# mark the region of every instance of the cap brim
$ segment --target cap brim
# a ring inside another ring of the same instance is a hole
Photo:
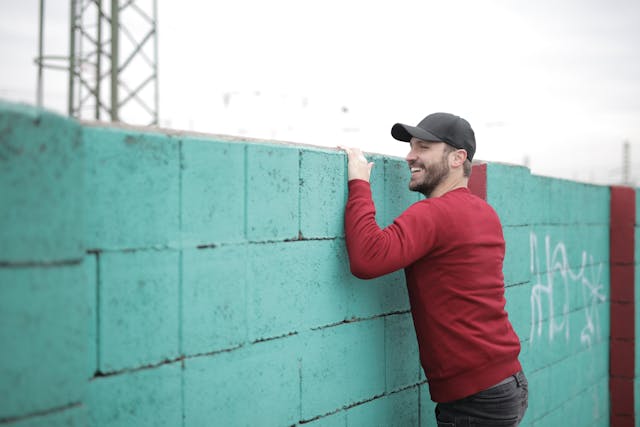
[[[406,142],[409,142],[413,136],[414,137],[426,141],[441,141],[440,138],[425,130],[421,128],[407,125],[399,123],[397,123],[392,126],[391,133],[394,139]]]

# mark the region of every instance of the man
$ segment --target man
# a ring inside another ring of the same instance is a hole
[[[391,134],[397,140],[408,142],[410,150],[406,158],[411,173],[409,188],[424,195],[428,198],[415,203],[383,230],[375,223],[375,208],[372,200],[369,180],[373,163],[369,163],[358,148],[344,148],[348,157],[348,182],[349,194],[345,214],[345,233],[351,271],[357,277],[366,279],[380,276],[404,268],[413,319],[418,341],[421,363],[428,380],[432,400],[436,402],[436,418],[440,426],[494,425],[515,426],[522,420],[528,401],[528,384],[518,360],[521,345],[505,311],[504,284],[502,268],[505,250],[501,224],[495,211],[483,200],[471,194],[467,187],[476,146],[474,132],[466,120],[448,113],[436,113],[428,116],[415,127],[398,123],[392,127]]]

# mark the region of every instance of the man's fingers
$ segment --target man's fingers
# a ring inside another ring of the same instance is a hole
[[[339,145],[338,144],[338,148],[346,152],[347,155],[351,158],[357,159],[362,161],[366,161],[366,158],[360,148],[354,147],[347,147]]]

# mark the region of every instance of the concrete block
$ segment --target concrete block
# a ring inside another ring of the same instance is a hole
[[[402,391],[384,396],[354,407],[347,411],[347,427],[354,427],[386,426],[391,427],[419,427],[420,423],[419,414],[419,395],[417,386]]]
[[[85,188],[86,246],[90,249],[135,249],[179,244],[180,193],[179,182],[179,161],[178,140],[164,135],[138,132],[114,128],[84,127],[82,137],[86,152],[85,173]]]
[[[610,344],[610,371],[612,376],[632,379],[635,378],[635,340],[623,340],[611,339]]]
[[[509,319],[520,340],[528,340],[531,334],[532,320],[531,287],[529,283],[525,283],[514,286],[509,286],[505,288],[505,296],[506,302],[505,309],[508,313]]]
[[[627,340],[631,340],[635,339],[635,304],[611,302],[611,331],[610,333],[612,338]]]
[[[214,423],[221,426],[288,426],[296,424],[300,419],[300,396],[299,337],[295,336],[251,345],[229,352],[225,352],[212,356],[192,358],[185,361],[184,384],[184,404],[185,426],[202,426]]]
[[[244,241],[245,237],[245,158],[246,145],[238,142],[227,142],[210,139],[190,138],[183,138],[181,148],[182,236],[182,244],[188,247],[195,245]]]
[[[137,251],[121,253],[102,253],[100,258],[99,319],[99,370],[104,373],[145,366],[176,358],[178,354],[179,328],[179,252]]]
[[[551,195],[550,188],[553,178],[534,175],[531,175],[527,187],[529,206],[530,224],[550,224],[551,212],[556,207],[551,204]]]
[[[424,427],[436,426],[435,409],[436,403],[432,401],[430,395],[428,383],[424,383],[419,386],[420,418],[420,425]]]
[[[634,263],[636,266],[640,266],[640,227],[635,227],[634,232]],[[637,267],[636,270],[640,270],[640,267]]]
[[[576,201],[573,212],[577,217],[577,222],[589,224],[608,224],[610,219],[610,212],[607,207],[610,202],[610,192],[609,187],[582,183],[572,183],[579,189]]]
[[[552,409],[553,404],[559,394],[564,389],[557,387],[556,383],[551,383],[550,369],[542,369],[530,373],[526,373],[529,386],[529,404],[526,415],[529,420],[537,420],[541,418]],[[542,390],[555,390],[555,393],[546,393]]]
[[[530,210],[535,208],[529,203],[530,191],[528,191],[530,179],[530,171],[526,167],[494,163],[487,164],[487,202],[495,209],[499,216],[503,226],[512,225],[526,225],[530,224],[533,217]],[[514,199],[517,194],[518,202],[514,204]]]
[[[89,425],[88,422],[88,409],[85,405],[80,406],[70,407],[72,408],[41,415],[32,416],[13,422],[3,423],[3,426],[12,427],[81,427]]]
[[[608,345],[608,335],[610,322],[609,319],[609,304],[606,302],[601,302],[573,311],[570,315],[569,319],[571,328],[570,333],[574,348],[582,351],[590,349],[600,345]]]
[[[84,259],[84,278],[87,313],[87,321],[85,326],[87,333],[87,370],[86,377],[91,379],[98,370],[98,294],[99,278],[97,254],[87,254]]]
[[[549,188],[550,206],[550,215],[549,222],[556,224],[604,223],[608,222],[609,215],[606,208],[609,199],[607,187],[580,183],[561,179],[551,179]]]
[[[640,381],[635,380],[637,381],[634,381],[634,416],[638,418],[638,411],[637,409],[640,402]]]
[[[634,340],[636,344],[634,350],[635,362],[635,366],[634,368],[636,377],[640,377],[640,345],[638,345],[639,339],[635,338],[634,339]],[[635,328],[640,327],[640,315],[639,310],[636,309],[635,312],[636,312],[635,317]],[[640,395],[637,396],[640,398]]]
[[[252,241],[268,241],[298,238],[300,232],[299,223],[300,214],[299,197],[299,149],[293,146],[275,145],[247,144],[247,183],[246,194],[247,238]]]
[[[347,318],[366,318],[386,314],[408,311],[410,307],[405,278],[404,271],[400,270],[374,279],[366,280],[359,279],[349,273],[348,256],[343,240],[337,241],[338,252],[341,257],[342,267],[340,267],[343,274],[340,278],[342,284],[349,292],[347,312]]]
[[[621,264],[633,264],[636,251],[635,248],[635,234],[636,230],[634,226],[630,225],[618,225],[612,224],[610,230],[610,259],[612,263]]]
[[[87,380],[87,324],[86,287],[83,278],[83,265],[79,264],[44,268],[0,268],[0,341],[2,348],[0,355],[0,394],[2,401],[0,408],[0,419],[18,417],[36,412],[40,412],[81,402]]]
[[[608,230],[601,226],[588,227],[548,226],[536,226],[531,236],[531,258],[532,280],[537,283],[549,283],[552,277],[554,283],[574,282],[579,283],[584,282],[593,285],[603,285],[607,284],[608,264]],[[550,277],[547,272],[554,272]]]
[[[616,416],[627,415],[634,415],[634,379],[631,379],[612,377],[610,380],[611,406],[611,414]]]
[[[245,342],[247,337],[246,310],[246,287],[247,251],[246,246],[225,246],[211,249],[187,250],[183,252],[182,305],[182,349],[185,355],[201,354],[235,347]]]
[[[609,421],[605,424],[601,424],[604,426],[628,427],[634,427],[637,425],[634,420],[634,416],[630,415],[618,415],[612,414]]]
[[[565,317],[560,316],[553,321],[547,320],[534,326],[530,340],[527,344],[523,343],[523,355],[522,359],[526,364],[528,368],[534,371],[545,368],[566,359],[576,365],[580,365],[576,358],[578,354],[585,352],[595,356],[599,350],[603,353],[594,360],[608,360],[608,319],[604,319],[602,314],[607,304],[601,304],[592,311],[580,310],[569,314]],[[575,374],[584,377],[583,373]],[[576,379],[570,380],[575,383]]]
[[[523,348],[523,353],[521,359],[532,371],[546,368],[561,360],[570,356],[573,352],[574,348],[571,343],[564,334],[565,330],[562,330],[552,335],[550,331],[549,321],[548,320],[541,323],[541,329],[536,328],[538,325],[533,329],[528,341],[522,344]]]
[[[358,279],[352,276],[343,284],[349,289],[349,301],[347,318],[366,318],[385,314],[403,312],[410,310],[410,305],[406,285],[404,271],[400,270],[375,279],[367,280]]]
[[[82,176],[83,148],[80,142],[79,127],[76,122],[42,110],[0,101],[0,223],[4,225],[0,229],[0,262],[9,263],[42,262],[81,259],[83,250],[82,199],[78,195],[82,193],[83,183]]]
[[[635,293],[635,265],[612,264],[610,268],[610,282],[611,290],[610,299],[613,302],[628,303],[634,303],[637,299]]]
[[[344,212],[347,196],[346,154],[341,153],[307,149],[302,149],[300,160],[300,230],[304,238],[332,238],[344,235]]]
[[[620,186],[612,186],[610,189],[610,212],[611,224],[617,226],[634,226],[636,223],[636,219],[638,214],[636,210],[636,192],[633,188]]]
[[[503,232],[505,241],[505,257],[503,265],[504,279],[506,285],[519,284],[531,281],[530,241],[531,229],[529,226],[520,226],[516,227],[508,226],[503,228]]]
[[[308,420],[358,402],[363,402],[384,393],[385,385],[385,354],[384,319],[379,318],[370,320],[344,324],[312,332],[306,336],[301,368],[301,390],[302,420]]]
[[[419,355],[418,345],[412,317],[410,313],[404,314],[385,316],[385,343],[386,365],[386,392],[389,393],[406,387],[418,383],[421,369]]]
[[[574,224],[574,218],[571,213],[574,206],[573,194],[571,190],[571,182],[563,179],[554,179],[550,181],[549,190],[549,201],[550,205],[549,216],[549,223],[554,224]]]
[[[172,427],[182,425],[182,387],[181,382],[182,370],[179,362],[159,366],[155,368],[123,373],[118,375],[96,378],[90,382],[87,400],[89,411],[90,426],[163,426]]]
[[[373,162],[374,166],[371,172],[370,181],[371,190],[376,212],[375,218],[379,226],[383,227],[387,225],[385,214],[388,201],[386,197],[385,170],[384,166],[386,157],[381,155],[365,153],[365,155],[369,162]]]
[[[346,317],[349,291],[342,279],[346,276],[344,255],[339,251],[337,241],[325,240],[313,240],[249,245],[247,260],[247,317],[250,341],[279,336],[312,328],[342,322]]]

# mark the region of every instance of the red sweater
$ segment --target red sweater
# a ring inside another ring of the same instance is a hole
[[[345,215],[345,233],[351,271],[355,276],[365,279],[377,277],[404,268],[414,324],[418,341],[421,362],[429,383],[431,398],[437,402],[447,402],[465,397],[488,388],[520,370],[518,358],[520,343],[505,312],[504,284],[502,268],[505,251],[505,244],[499,219],[494,210],[483,200],[475,196],[466,188],[453,190],[440,197],[423,200],[412,205],[389,226],[381,230],[375,220],[375,210],[368,181],[351,179]]]

